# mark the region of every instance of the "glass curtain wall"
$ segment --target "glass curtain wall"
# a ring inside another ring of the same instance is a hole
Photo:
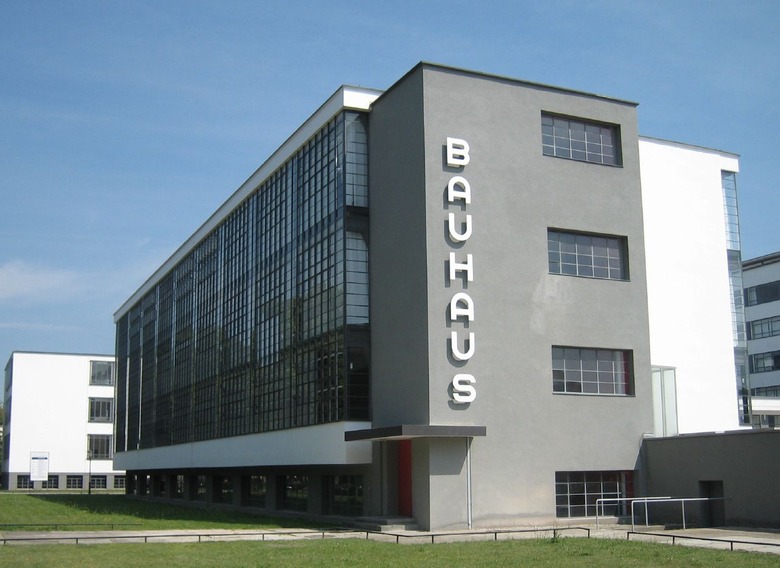
[[[738,411],[740,424],[749,425],[751,421],[750,387],[747,372],[747,337],[745,320],[742,275],[741,245],[737,196],[736,173],[723,170],[721,174],[727,243],[727,255],[731,293],[732,320],[736,379],[738,394]]]
[[[117,447],[119,451],[154,447],[347,420],[369,420],[368,239],[367,118],[358,112],[341,112],[279,168],[117,322],[118,393],[117,414]]]

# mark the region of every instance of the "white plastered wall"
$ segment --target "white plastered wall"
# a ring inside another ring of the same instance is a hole
[[[13,356],[13,382],[11,392],[11,399],[9,459],[5,471],[16,473],[30,473],[30,452],[48,452],[50,473],[87,473],[91,467],[87,459],[87,434],[113,434],[113,423],[92,423],[88,422],[89,398],[114,398],[114,386],[90,385],[90,361],[113,361],[113,357],[90,355],[76,355],[15,352]],[[91,468],[92,474],[123,473],[114,471],[112,460],[92,460]]]
[[[738,158],[733,154],[654,139],[639,138],[645,233],[651,352],[652,365],[676,367],[678,423],[680,433],[732,430],[738,428],[737,404],[726,233],[721,178],[721,170],[738,172]]]

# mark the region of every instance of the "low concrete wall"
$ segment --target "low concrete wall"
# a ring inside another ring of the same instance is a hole
[[[768,430],[746,430],[721,433],[694,434],[668,438],[647,438],[643,444],[645,471],[645,489],[648,495],[668,495],[676,497],[723,497],[723,501],[715,501],[708,503],[686,503],[686,523],[692,526],[737,525],[780,528],[780,431]],[[650,505],[650,522],[681,524],[680,503],[672,505]]]

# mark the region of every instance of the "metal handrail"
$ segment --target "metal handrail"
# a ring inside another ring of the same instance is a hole
[[[650,497],[639,498],[635,497],[623,498],[600,498],[596,499],[596,524],[597,530],[599,527],[599,503],[602,507],[602,517],[603,515],[603,506],[604,502],[610,501],[620,502],[625,501],[629,501],[633,502],[634,500],[641,499],[649,500],[668,499],[672,496],[648,496]],[[647,506],[645,506],[646,526],[648,523]],[[633,509],[632,511],[632,519],[633,517]]]
[[[196,539],[200,543],[205,538],[213,539],[221,537],[229,538],[236,536],[256,536],[265,542],[267,536],[319,535],[322,539],[326,538],[326,534],[343,532],[341,529],[324,529],[322,530],[261,531],[229,532],[205,532],[201,533],[183,532],[158,533],[150,534],[112,534],[69,536],[64,535],[50,536],[35,536],[21,537],[5,536],[1,538],[2,544],[6,545],[10,542],[72,541],[76,544],[92,541],[123,539],[142,539],[145,544],[151,540],[169,538],[187,538]],[[364,531],[355,531],[359,534]],[[344,532],[352,532],[348,530]]]
[[[146,534],[83,535],[70,537],[65,535],[51,536],[35,536],[21,537],[5,536],[0,539],[3,545],[16,542],[72,541],[76,544],[103,540],[126,539],[143,539],[144,544],[154,540],[169,538],[190,538],[202,542],[204,538],[214,539],[221,537],[225,538],[245,536],[254,536],[265,542],[266,537],[307,535],[318,536],[324,540],[329,534],[337,534],[354,533],[356,536],[365,533],[367,541],[371,534],[393,537],[398,545],[402,538],[411,539],[430,538],[431,544],[435,544],[437,538],[452,536],[464,536],[493,535],[494,540],[498,540],[498,534],[553,532],[553,538],[557,538],[560,532],[564,531],[575,530],[585,531],[588,539],[591,535],[591,527],[567,526],[565,527],[541,527],[525,529],[498,529],[462,532],[442,532],[422,534],[406,534],[366,530],[338,529],[275,531],[254,531],[219,533],[210,532],[198,533],[177,532]]]
[[[4,523],[0,524],[0,529],[11,527],[54,527],[54,530],[58,530],[61,527],[110,527],[113,531],[115,526],[141,526],[143,523],[131,522],[96,523],[61,523],[43,522],[41,523]]]
[[[630,535],[657,536],[655,537],[671,538],[674,546],[676,539],[697,540],[712,542],[722,542],[730,544],[730,550],[734,551],[734,544],[742,544],[756,546],[780,546],[780,542],[755,541],[751,541],[732,539],[727,539],[707,537],[698,536],[680,535],[649,532],[627,531],[625,539],[630,540]]]
[[[553,538],[557,538],[560,531],[575,530],[585,531],[588,539],[591,535],[591,528],[579,526],[566,526],[564,527],[542,527],[523,529],[501,529],[471,530],[467,532],[440,532],[424,534],[412,534],[388,532],[376,531],[359,531],[366,533],[366,540],[368,540],[370,534],[394,537],[397,545],[402,538],[413,539],[430,538],[431,544],[435,544],[435,538],[440,537],[463,536],[477,536],[492,535],[497,542],[499,534],[532,533],[549,532],[553,532]]]
[[[686,529],[685,516],[685,502],[692,501],[712,501],[725,500],[725,498],[719,497],[697,497],[695,498],[666,498],[662,499],[644,498],[636,498],[632,501],[631,505],[632,527],[632,531],[635,531],[634,512],[634,504],[637,502],[642,502],[645,504],[646,516],[647,514],[647,506],[649,503],[672,502],[681,502],[682,524],[682,528]],[[646,521],[646,527],[648,524],[646,519]]]

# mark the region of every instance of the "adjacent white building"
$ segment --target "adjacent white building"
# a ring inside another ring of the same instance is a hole
[[[654,389],[658,389],[664,378],[663,394],[656,392],[656,402],[663,400],[667,416],[664,429],[659,429],[656,415],[656,434],[669,435],[698,432],[733,430],[740,426],[736,390],[744,375],[744,362],[740,363],[745,337],[739,277],[739,234],[735,197],[732,211],[730,185],[739,168],[738,155],[726,152],[641,136],[639,142],[646,253],[651,362],[654,368]]]
[[[743,263],[743,272],[745,292],[745,308],[748,332],[748,350],[753,422],[755,426],[772,428],[780,426],[777,416],[780,416],[780,251],[771,254],[748,260]]]
[[[101,489],[123,489],[125,485],[124,472],[113,468],[113,432],[115,373],[115,361],[113,355],[103,355],[13,352],[5,368],[5,392],[4,449],[2,467],[4,488],[11,490],[40,489],[80,490]]]

